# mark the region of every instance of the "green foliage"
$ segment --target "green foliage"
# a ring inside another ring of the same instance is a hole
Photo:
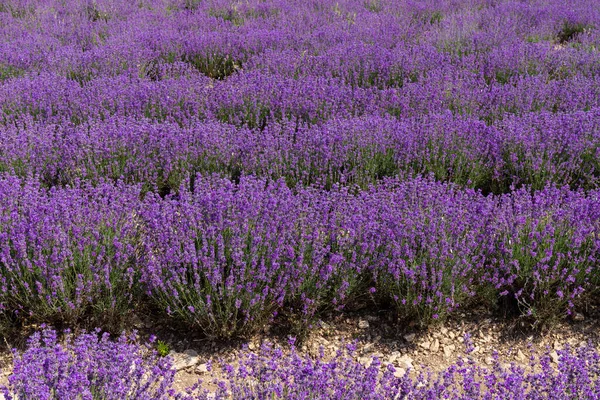
[[[106,226],[99,229],[100,241],[83,247],[73,243],[70,249],[72,255],[70,260],[65,260],[56,264],[52,263],[54,244],[48,243],[40,251],[35,243],[28,244],[27,253],[32,260],[40,255],[49,263],[46,268],[56,271],[57,276],[50,280],[42,266],[20,263],[16,265],[7,265],[0,262],[0,271],[10,285],[8,290],[2,297],[2,302],[7,310],[14,312],[33,322],[99,325],[119,329],[125,321],[132,306],[134,288],[129,284],[133,281],[132,258],[116,265],[111,265],[111,259],[117,250],[115,244],[119,235],[118,228]],[[109,271],[102,279],[95,269],[99,268],[98,254],[103,254]],[[80,292],[85,287],[88,294]],[[93,232],[88,234],[93,238]]]
[[[557,36],[557,41],[560,43],[564,43],[569,42],[573,40],[587,29],[591,28],[585,24],[565,21]]]
[[[235,26],[239,26],[243,25],[244,21],[243,17],[237,10],[227,9],[215,9],[211,8],[208,12],[209,15],[222,19],[222,20],[231,22]]]
[[[344,77],[345,83],[353,87],[368,88],[375,87],[380,90],[388,88],[402,88],[406,79],[405,72],[398,66],[393,66],[389,74],[383,74],[376,70],[373,70],[359,62],[353,69],[349,69],[347,75]]]
[[[10,13],[12,18],[19,19],[23,19],[29,16],[35,15],[36,11],[35,4],[32,4],[28,6],[21,6],[10,4],[8,0],[2,0],[0,3],[0,12],[5,13]]]
[[[392,149],[388,149],[384,152],[377,152],[370,158],[367,161],[366,169],[371,176],[376,180],[382,179],[386,177],[392,177],[397,175],[399,171],[396,162],[395,157],[395,153]]]
[[[516,74],[513,70],[509,69],[500,69],[495,72],[495,81],[503,85],[509,83],[511,80]]]
[[[0,64],[0,81],[4,81],[8,79],[21,76],[24,72],[19,68],[9,65]]]
[[[228,54],[222,54],[215,52],[212,53],[202,54],[187,54],[183,56],[182,60],[188,63],[201,73],[213,79],[223,80],[231,75],[241,68],[241,60],[236,60]]]
[[[88,69],[86,70],[69,70],[66,75],[68,79],[75,81],[81,85],[83,87],[86,83],[91,81],[94,77],[95,75],[93,71],[93,70]]]
[[[201,0],[185,0],[184,4],[184,8],[185,10],[194,11],[198,9],[203,1]]]
[[[366,9],[370,11],[371,12],[377,13],[381,11],[382,11],[383,8],[381,3],[380,0],[367,0],[364,5]]]
[[[587,234],[582,241],[574,230],[572,222],[569,218],[562,219],[549,211],[540,219],[527,218],[525,223],[516,227],[514,232],[507,230],[507,236],[499,239],[505,244],[497,247],[506,249],[507,260],[503,262],[500,254],[499,260],[509,267],[507,273],[514,278],[511,284],[501,289],[506,291],[509,302],[504,302],[505,306],[512,301],[520,317],[530,321],[532,327],[545,326],[566,316],[571,294],[587,287],[588,276],[593,269],[595,249],[593,234]],[[544,279],[531,279],[542,272]]]
[[[559,151],[550,152],[542,148],[538,149],[532,149],[521,142],[515,141],[505,145],[502,152],[503,166],[503,176],[499,182],[499,192],[508,192],[511,185],[515,184],[518,186],[527,185],[536,190],[542,189],[550,183],[561,185],[568,185],[574,189],[578,188],[591,189],[597,187],[600,180],[600,161],[597,155],[599,151],[599,145],[586,147],[577,156],[578,162],[576,166],[572,166],[574,155]],[[512,177],[518,177],[518,181],[514,181]]]
[[[157,290],[152,295],[153,300],[163,309],[170,309],[169,317],[200,330],[209,338],[228,339],[236,336],[241,337],[254,333],[270,323],[279,307],[272,294],[260,299],[260,294],[274,286],[274,282],[261,281],[250,291],[236,285],[229,287],[225,283],[239,274],[239,267],[234,260],[234,251],[242,251],[245,260],[264,260],[266,264],[271,262],[265,255],[271,243],[267,241],[257,247],[253,243],[258,240],[251,231],[252,223],[249,223],[248,234],[242,238],[234,238],[230,228],[223,229],[219,234],[220,238],[204,236],[199,231],[195,243],[198,255],[207,249],[223,254],[222,279],[222,285],[215,286],[208,272],[202,266],[182,265],[179,270],[184,272],[181,277],[171,283],[171,287],[178,295],[178,299],[174,298],[172,291]],[[245,274],[239,277],[239,282],[250,282],[254,280],[252,268],[244,268]],[[246,244],[240,248],[236,248],[240,243]]]
[[[436,24],[441,22],[443,18],[443,14],[439,11],[435,11],[431,14],[430,21],[429,19],[430,24]]]
[[[156,348],[157,352],[160,357],[166,357],[170,352],[170,347],[168,344],[161,340],[158,340],[156,344]]]
[[[270,108],[266,105],[247,100],[240,104],[222,108],[218,110],[217,115],[218,120],[224,123],[233,124],[237,126],[246,126],[251,129],[264,129],[272,116]]]
[[[446,143],[444,148],[442,143],[438,143],[434,140],[427,142],[428,150],[425,154],[430,156],[416,162],[422,162],[422,165],[413,165],[412,172],[414,174],[427,176],[433,174],[436,180],[444,182],[450,182],[458,184],[459,186],[479,189],[486,193],[495,191],[495,183],[493,167],[488,164],[485,157],[474,158],[468,154],[477,154],[477,152],[469,148],[471,144],[466,140],[453,139],[451,146]]]

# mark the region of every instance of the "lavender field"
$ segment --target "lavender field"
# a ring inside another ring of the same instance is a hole
[[[171,398],[276,399],[531,399],[600,398],[600,354],[592,345],[563,349],[553,368],[548,354],[531,357],[531,369],[506,368],[498,359],[489,367],[462,360],[436,375],[401,375],[377,360],[365,367],[340,349],[332,360],[266,346],[232,366],[222,366],[221,381],[210,391],[201,385],[176,394],[171,361],[156,354],[156,342],[147,343],[130,333],[117,339],[99,333],[129,331],[139,315],[210,340],[243,340],[273,328],[290,335],[306,335],[321,318],[364,310],[384,310],[397,325],[424,329],[478,308],[537,332],[585,313],[600,295],[600,2],[588,0],[413,0],[0,0],[0,330],[4,333],[40,328],[14,356],[4,395],[8,399],[164,399]],[[44,327],[48,325],[76,331],[65,335]]]

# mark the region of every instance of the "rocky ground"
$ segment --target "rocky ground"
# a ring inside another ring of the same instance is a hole
[[[390,321],[385,314],[371,314],[367,313],[318,321],[307,338],[299,346],[301,353],[316,356],[322,348],[326,355],[332,355],[347,343],[356,343],[357,349],[354,356],[362,363],[369,364],[374,356],[380,357],[384,365],[390,363],[396,366],[398,377],[408,370],[415,371],[423,369],[438,371],[445,369],[458,359],[467,355],[463,335],[470,334],[474,349],[469,355],[482,365],[492,365],[495,351],[503,362],[527,366],[531,352],[535,350],[538,354],[549,351],[554,363],[558,361],[558,351],[565,345],[576,347],[589,343],[600,349],[600,318],[587,316],[579,313],[569,320],[537,333],[519,328],[518,324],[510,323],[505,319],[484,314],[459,314],[454,318],[424,330],[409,326],[400,326]],[[191,385],[199,379],[206,381],[212,379],[207,367],[209,362],[216,364],[221,360],[234,364],[245,345],[249,351],[256,351],[264,340],[286,346],[284,337],[265,333],[248,341],[226,344],[197,339],[179,339],[172,342],[175,365],[178,370],[177,383],[182,388]]]
[[[361,363],[367,366],[375,355],[384,364],[393,363],[398,377],[410,370],[414,372],[426,369],[441,371],[467,355],[464,339],[465,334],[470,334],[474,350],[468,355],[482,365],[492,365],[494,352],[498,353],[502,362],[527,366],[531,352],[535,350],[538,354],[549,351],[554,364],[559,360],[557,351],[566,345],[577,347],[589,343],[600,350],[600,307],[592,307],[584,313],[577,313],[567,321],[553,325],[547,329],[535,332],[521,327],[520,322],[484,312],[458,313],[450,319],[423,329],[410,325],[398,323],[389,312],[363,312],[346,314],[317,321],[303,340],[298,345],[299,353],[316,357],[322,349],[327,358],[349,343],[357,344],[354,356]],[[218,368],[209,373],[209,364],[217,365],[222,361],[233,365],[244,351],[257,351],[263,341],[267,341],[288,348],[286,335],[268,332],[243,341],[219,342],[185,333],[175,327],[158,325],[139,319],[132,328],[138,329],[143,339],[155,333],[160,341],[167,343],[177,371],[176,380],[177,387],[183,389],[192,385],[201,379],[209,390],[215,386],[210,382],[215,378],[219,379]],[[0,384],[4,384],[10,372],[11,356],[7,349],[16,345],[8,341],[0,355]]]

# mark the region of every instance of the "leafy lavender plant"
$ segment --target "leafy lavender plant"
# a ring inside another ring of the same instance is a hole
[[[59,340],[57,332],[49,329],[44,330],[34,334],[28,340],[27,349],[23,352],[13,351],[13,368],[8,378],[8,384],[1,389],[6,399],[145,399],[150,400],[171,398],[175,371],[171,367],[170,358],[158,358],[153,350],[138,343],[135,335],[122,335],[114,342],[106,333],[101,335],[99,331],[74,335],[67,331],[64,340]]]
[[[496,353],[492,367],[483,367],[470,358],[460,359],[444,370],[436,373],[429,370],[400,371],[393,365],[374,358],[366,366],[357,361],[351,345],[330,357],[325,356],[323,351],[315,359],[299,354],[292,344],[290,351],[265,343],[256,354],[248,352],[241,359],[238,365],[225,365],[223,369],[227,375],[224,379],[215,378],[209,381],[217,387],[216,394],[197,393],[194,398],[241,399],[261,399],[265,398],[284,399],[365,399],[437,399],[441,398],[456,399],[547,399],[600,398],[600,357],[596,349],[589,345],[575,349],[567,347],[560,351],[558,365],[553,366],[547,353],[538,356],[532,352],[528,366],[505,365]]]
[[[0,199],[0,236],[2,240],[0,247],[0,271],[2,290],[0,294],[0,304],[5,317],[15,316],[24,321],[29,320],[41,322],[51,321],[73,323],[87,321],[116,326],[123,322],[131,308],[138,282],[135,260],[139,249],[139,224],[136,220],[139,188],[122,186],[102,185],[92,188],[85,185],[75,188],[45,191],[35,180],[23,181],[10,177],[5,177],[0,180]]]

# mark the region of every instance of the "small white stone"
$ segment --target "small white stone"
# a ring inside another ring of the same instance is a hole
[[[425,341],[420,343],[420,347],[421,347],[426,350],[429,350],[431,346],[431,343],[429,341]]]
[[[412,363],[413,361],[410,357],[406,356],[405,356],[398,358],[396,362],[400,368],[408,369],[412,369],[413,367]]]
[[[560,342],[556,341],[554,341],[553,345],[553,349],[556,350],[561,350],[562,348],[562,346]]]
[[[131,318],[131,323],[133,327],[137,329],[141,329],[145,327],[145,325],[143,321],[141,320],[137,314],[133,314]]]
[[[394,377],[398,378],[402,378],[406,373],[406,370],[402,368],[396,368],[394,373]]]
[[[196,367],[195,372],[198,374],[204,374],[208,372],[208,365],[205,363],[201,364],[200,364]]]
[[[361,349],[362,353],[366,353],[370,351],[374,346],[374,343],[368,343]]]
[[[430,350],[430,351],[434,353],[438,352],[440,345],[440,343],[438,339],[435,339],[431,345]]]
[[[451,344],[443,347],[444,354],[446,358],[450,358],[455,350],[456,348],[456,346],[452,344]]]
[[[366,368],[367,368],[371,365],[372,361],[372,358],[370,357],[362,357],[358,360],[360,364],[361,364]]]
[[[559,356],[557,352],[555,351],[554,351],[550,353],[550,357],[551,357],[553,363],[558,364],[559,360]]]
[[[575,313],[573,317],[574,321],[584,321],[585,319],[586,318],[582,315],[584,314],[579,313]]]
[[[321,320],[319,320],[318,323],[317,323],[320,328],[326,330],[330,330],[332,329],[331,325],[330,325],[325,322]]]
[[[408,334],[404,335],[404,339],[408,342],[411,343],[415,341],[416,335],[413,333]]]
[[[394,363],[397,359],[401,357],[401,353],[398,351],[393,351],[388,357],[387,359],[389,363]]]
[[[199,357],[197,352],[193,350],[189,349],[181,353],[171,352],[170,354],[173,359],[173,365],[176,370],[181,370],[195,365],[199,361]]]
[[[368,329],[369,327],[370,326],[368,321],[364,320],[360,320],[358,324],[358,327],[361,329]]]

